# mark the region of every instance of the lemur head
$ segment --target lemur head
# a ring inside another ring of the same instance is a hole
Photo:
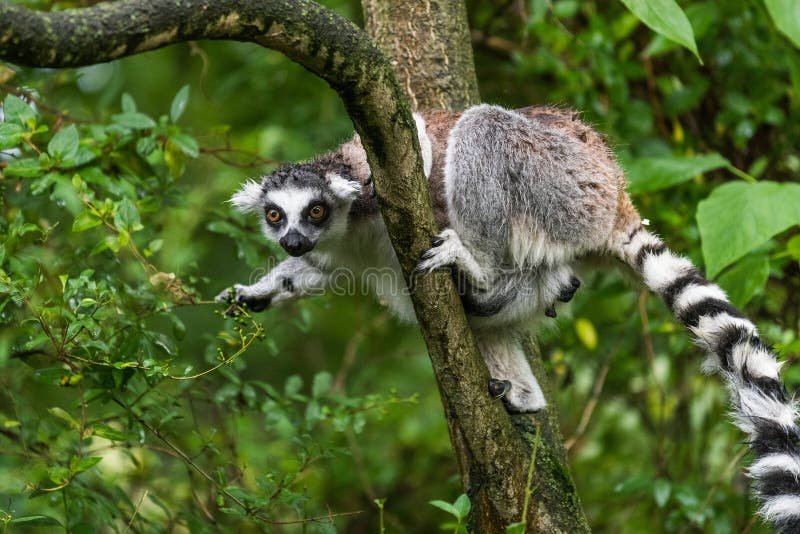
[[[263,230],[267,238],[278,243],[292,256],[300,256],[312,250],[318,245],[327,241],[335,241],[343,236],[347,228],[348,214],[352,202],[361,194],[361,184],[352,177],[347,166],[338,154],[328,154],[306,163],[285,164],[270,175],[264,177],[260,182],[248,181],[229,201],[242,212],[260,213]]]

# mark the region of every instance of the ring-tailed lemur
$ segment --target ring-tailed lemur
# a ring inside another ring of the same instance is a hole
[[[645,229],[625,190],[624,176],[600,135],[569,112],[547,107],[530,107],[513,111],[483,104],[459,113],[434,112],[414,115],[435,215],[441,231],[419,263],[420,272],[449,266],[459,275],[459,291],[491,376],[489,393],[503,398],[510,411],[539,411],[546,403],[517,340],[517,332],[543,314],[554,316],[554,302],[569,300],[579,285],[570,265],[590,254],[611,254],[629,265],[657,293],[709,354],[702,369],[719,373],[728,385],[736,424],[746,433],[756,458],[749,471],[762,504],[760,513],[784,532],[800,532],[800,429],[797,423],[797,407],[779,379],[780,363],[758,336],[755,325],[731,305],[722,289],[708,281],[689,261],[669,251],[660,239]],[[395,281],[403,279],[372,190],[370,171],[358,136],[333,151],[306,163],[285,165],[259,182],[248,182],[230,200],[241,211],[259,213],[265,236],[280,243],[290,256],[253,285],[237,285],[216,297],[221,301],[234,301],[258,312],[271,304],[318,292],[329,284],[334,269],[345,268],[354,273],[386,268],[396,273]],[[407,293],[377,277],[370,277],[372,288],[401,318],[414,319]]]

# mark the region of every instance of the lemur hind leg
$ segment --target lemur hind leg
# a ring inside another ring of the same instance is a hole
[[[514,332],[507,329],[503,329],[497,332],[480,329],[476,333],[476,339],[478,347],[484,358],[492,378],[489,384],[490,393],[497,398],[501,395],[508,411],[512,413],[534,413],[539,411],[547,405],[542,390],[533,374],[521,345]],[[511,385],[510,389],[502,388],[502,381],[508,381]]]

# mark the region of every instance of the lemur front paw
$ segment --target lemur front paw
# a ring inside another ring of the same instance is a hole
[[[488,278],[481,270],[471,253],[462,243],[457,233],[451,229],[446,229],[432,239],[431,248],[423,252],[415,269],[418,272],[429,272],[439,268],[448,267],[456,269],[460,275],[466,276],[469,282],[474,288],[482,290],[488,288]]]
[[[270,296],[255,296],[248,294],[245,287],[237,284],[232,287],[226,289],[218,294],[214,300],[219,303],[225,303],[231,305],[226,312],[229,315],[233,315],[235,311],[235,306],[246,306],[247,309],[254,312],[261,312],[267,308],[272,300]]]

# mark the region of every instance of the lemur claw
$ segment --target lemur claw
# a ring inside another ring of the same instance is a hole
[[[512,385],[510,381],[491,378],[488,382],[488,390],[491,397],[495,399],[501,399],[506,396],[511,389]]]
[[[433,247],[437,247],[441,246],[444,242],[445,241],[443,237],[436,235],[438,236],[434,236],[431,240],[431,246]]]
[[[426,250],[422,252],[419,259],[421,261],[429,259],[434,255],[434,252],[430,249],[426,249]]]

